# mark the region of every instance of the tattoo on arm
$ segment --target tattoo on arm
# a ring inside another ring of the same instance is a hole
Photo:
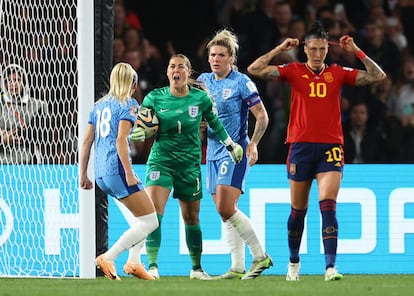
[[[269,121],[268,116],[263,104],[260,104],[256,110],[255,110],[254,114],[256,118],[256,121],[253,134],[250,140],[256,143],[260,143],[259,142],[263,136],[267,128]]]
[[[270,69],[266,72],[263,75],[265,79],[269,80],[275,77],[279,77],[280,75],[279,71],[278,71],[277,67],[274,67],[274,69]]]
[[[364,65],[366,69],[366,71],[360,70],[356,78],[356,85],[358,86],[365,85],[382,80],[386,75],[379,65],[374,62],[371,58],[367,57],[362,60],[361,60]]]
[[[277,66],[272,65],[268,65],[276,54],[270,52],[263,55],[254,61],[248,68],[249,73],[255,76],[266,80],[270,80],[271,79],[279,76],[279,72],[276,67]]]

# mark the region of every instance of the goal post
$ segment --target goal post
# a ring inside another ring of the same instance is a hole
[[[56,277],[95,278],[95,200],[94,191],[79,190],[78,156],[88,118],[88,113],[94,102],[94,1],[74,0],[37,1],[19,0],[0,0],[0,134],[0,277]],[[25,71],[22,79],[12,76],[9,65],[17,65]],[[12,86],[22,82],[29,94],[25,96],[18,92],[14,95]],[[10,141],[12,134],[19,135],[20,141]],[[46,106],[45,112],[39,112],[39,105]]]
[[[78,151],[81,151],[82,140],[86,129],[89,111],[93,108],[94,101],[90,98],[94,98],[95,91],[94,87],[94,1],[79,1],[77,13],[79,29],[78,34],[78,71],[79,83],[78,88],[79,122],[78,133],[80,141],[78,141]],[[79,189],[79,210],[81,222],[79,231],[80,241],[80,278],[95,278],[95,266],[94,262],[95,254],[95,190],[83,190]],[[93,161],[93,152],[92,150],[91,161],[88,170],[89,176],[93,177],[92,163]]]

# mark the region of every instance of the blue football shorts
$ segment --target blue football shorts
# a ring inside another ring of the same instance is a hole
[[[140,179],[138,178],[140,180],[137,184],[132,186],[128,186],[126,180],[125,175],[114,175],[110,176],[106,176],[102,177],[96,179],[96,182],[100,189],[106,193],[118,199],[124,198],[136,192],[144,190],[144,186]]]
[[[344,163],[343,150],[342,144],[305,143],[299,142],[301,143],[292,143],[289,148],[289,152],[287,158],[287,166],[288,178],[295,181],[306,181],[311,180],[315,177],[317,173],[333,171],[343,172]]]
[[[227,157],[219,160],[208,160],[206,163],[206,176],[207,174],[206,182],[207,192],[211,194],[216,194],[216,185],[228,185],[240,189],[243,194],[245,190],[245,179],[248,172],[249,168],[246,157],[237,165],[231,161],[230,157]]]

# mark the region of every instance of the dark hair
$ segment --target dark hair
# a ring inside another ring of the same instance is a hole
[[[321,39],[328,40],[328,34],[325,30],[321,22],[321,21],[318,20],[314,22],[311,27],[307,34],[305,36],[305,41],[307,41],[311,39]]]

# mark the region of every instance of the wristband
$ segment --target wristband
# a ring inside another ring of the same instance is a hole
[[[366,56],[366,55],[362,50],[358,50],[356,53],[356,57],[361,60],[365,58]]]

